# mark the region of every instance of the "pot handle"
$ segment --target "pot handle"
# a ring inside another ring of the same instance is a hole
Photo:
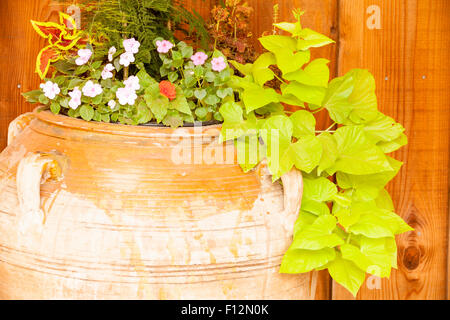
[[[303,193],[303,180],[302,173],[298,170],[294,168],[289,172],[283,175],[281,178],[283,184],[284,196],[284,215],[287,219],[284,219],[284,229],[292,234],[294,225],[298,217],[301,206]]]
[[[8,133],[8,139],[7,144],[10,145],[19,134],[23,132],[23,131],[30,123],[34,118],[35,120],[35,115],[31,112],[27,113],[26,113],[19,116],[9,124]]]
[[[296,221],[301,207],[303,192],[303,180],[302,173],[294,167],[292,170],[282,176],[281,179],[283,186],[284,193],[283,226],[286,232],[292,233]],[[263,160],[259,165],[257,169],[258,174],[261,176],[271,175],[267,166],[267,160]]]
[[[50,180],[58,180],[61,176],[61,167],[55,156],[51,154],[37,153],[30,153],[19,162],[16,178],[17,188],[17,192],[20,210],[19,227],[21,233],[27,232],[31,226],[42,227],[45,222],[45,215],[43,211],[40,207],[40,185]]]

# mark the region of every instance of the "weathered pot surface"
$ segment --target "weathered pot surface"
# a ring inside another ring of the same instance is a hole
[[[314,274],[286,275],[278,273],[281,260],[292,239],[293,227],[300,206],[302,183],[301,174],[295,171],[283,177],[284,190],[280,183],[273,183],[262,165],[246,175],[236,162],[233,144],[218,144],[219,126],[178,129],[128,126],[87,122],[36,110],[19,118],[10,125],[9,145],[0,155],[0,298],[6,299],[314,299],[315,279]],[[228,163],[223,161],[228,154]]]

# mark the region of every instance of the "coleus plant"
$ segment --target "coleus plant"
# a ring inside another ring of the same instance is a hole
[[[39,52],[36,63],[36,71],[43,80],[46,76],[52,62],[55,62],[63,58],[65,54],[70,54],[77,51],[79,46],[86,45],[86,37],[83,36],[83,32],[77,30],[75,20],[70,16],[60,11],[59,16],[60,23],[50,22],[43,22],[31,21],[33,27],[40,36],[48,40],[48,45]]]
[[[277,23],[276,27],[290,34],[265,36],[259,39],[266,51],[252,64],[232,63],[245,77],[232,76],[232,87],[239,92],[241,102],[229,101],[221,106],[220,111],[224,119],[221,140],[233,140],[237,146],[238,160],[245,171],[249,171],[265,158],[274,181],[294,168],[302,171],[304,179],[304,190],[301,210],[295,225],[293,242],[283,258],[281,273],[299,273],[327,269],[333,278],[355,296],[365,279],[366,273],[381,277],[390,277],[391,268],[397,268],[396,235],[412,230],[394,211],[392,200],[385,188],[388,182],[396,176],[402,163],[387,155],[407,143],[403,127],[391,118],[378,111],[374,77],[367,71],[356,69],[329,82],[328,59],[318,59],[311,61],[310,49],[333,43],[331,39],[301,25],[302,11],[294,11],[296,23]],[[314,113],[326,109],[333,123],[329,130],[317,131]],[[276,77],[281,84],[278,91],[266,85]],[[285,105],[295,105],[299,110],[290,115]],[[273,72],[274,66],[281,71],[281,78]]]

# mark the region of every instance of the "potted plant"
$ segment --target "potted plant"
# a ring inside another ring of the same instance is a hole
[[[2,193],[1,210],[2,246],[12,250],[1,250],[2,261],[12,262],[0,266],[6,280],[21,273],[12,289],[1,288],[0,295],[5,298],[70,298],[267,299],[287,299],[314,298],[314,282],[309,271],[328,269],[333,278],[355,294],[363,282],[366,272],[387,277],[396,260],[395,235],[411,229],[393,211],[392,202],[384,187],[398,172],[401,163],[385,155],[405,143],[404,128],[377,110],[373,77],[365,70],[355,70],[330,82],[326,59],[310,60],[310,49],[331,43],[330,39],[300,25],[301,12],[295,11],[297,22],[276,24],[291,36],[271,35],[259,39],[266,50],[253,64],[230,63],[244,76],[234,75],[221,51],[195,50],[184,42],[155,37],[152,42],[161,61],[157,72],[137,58],[142,50],[140,41],[128,33],[112,47],[108,39],[79,32],[71,18],[62,13],[60,25],[34,23],[34,27],[49,39],[49,46],[38,56],[38,68],[44,78],[52,66],[56,71],[35,91],[25,94],[28,101],[45,105],[32,115],[20,116],[11,126],[9,147],[0,155],[0,178],[7,191]],[[338,128],[316,133],[313,112],[327,109]],[[197,123],[211,121],[224,124],[189,128]],[[301,109],[290,115],[285,105],[295,105]],[[276,79],[279,86],[265,86]],[[336,183],[329,178],[336,175]]]

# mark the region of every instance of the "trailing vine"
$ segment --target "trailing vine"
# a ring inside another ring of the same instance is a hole
[[[387,155],[405,145],[407,140],[402,126],[378,110],[374,77],[366,70],[356,69],[329,82],[328,59],[311,59],[310,49],[334,43],[331,39],[301,25],[302,11],[294,11],[295,23],[282,22],[274,25],[291,35],[267,35],[259,39],[266,51],[252,64],[231,63],[245,76],[233,76],[231,82],[234,89],[239,93],[240,102],[226,102],[220,109],[224,122],[221,139],[234,141],[238,151],[238,160],[244,171],[248,172],[265,158],[275,181],[294,168],[303,172],[304,188],[302,205],[294,230],[294,239],[283,259],[280,272],[285,273],[299,273],[327,269],[333,278],[355,296],[364,281],[366,273],[381,277],[389,277],[392,268],[397,268],[397,249],[394,236],[412,230],[394,211],[392,200],[385,188],[388,182],[396,176],[401,167],[402,163]],[[333,124],[327,131],[317,131],[314,113],[320,110],[327,110]],[[279,91],[268,87],[268,83],[278,77],[281,84]],[[286,104],[295,106],[301,109],[290,115],[285,109]],[[280,78],[272,70],[275,65],[281,72]]]

